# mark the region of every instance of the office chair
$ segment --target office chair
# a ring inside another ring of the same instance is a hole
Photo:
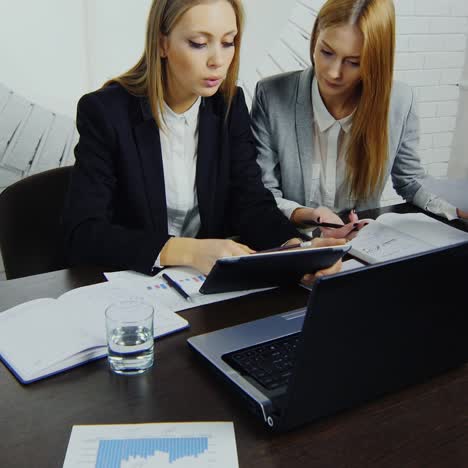
[[[4,262],[6,278],[11,279],[58,270],[67,267],[64,257],[61,220],[63,207],[72,167],[68,166],[53,169],[30,176],[16,182],[5,189],[0,195],[0,248]]]

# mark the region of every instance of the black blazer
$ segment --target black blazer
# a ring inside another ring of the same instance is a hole
[[[71,264],[94,264],[138,271],[150,274],[156,258],[168,238],[164,177],[159,132],[151,113],[148,99],[131,95],[119,85],[115,84],[83,96],[78,104],[77,123],[80,138],[75,150],[76,159],[64,213],[64,221],[66,236],[66,251]],[[299,232],[279,210],[271,193],[263,186],[260,170],[256,162],[256,152],[250,128],[250,120],[242,91],[239,87],[227,119],[224,98],[218,93],[212,97],[202,99],[199,117],[199,134],[196,179],[201,225],[198,238],[223,238],[237,233],[243,242],[256,249],[274,247],[293,237],[300,237]]]

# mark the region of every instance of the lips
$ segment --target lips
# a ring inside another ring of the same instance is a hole
[[[222,79],[221,77],[210,77],[203,80],[206,86],[209,87],[213,87],[217,86],[221,83]]]
[[[334,88],[338,88],[341,87],[341,84],[339,84],[333,83],[327,80],[324,80],[326,84],[330,87]]]

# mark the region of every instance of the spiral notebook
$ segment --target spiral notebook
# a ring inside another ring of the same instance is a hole
[[[75,289],[67,292],[57,298],[45,298],[29,301],[14,307],[0,314],[0,358],[22,384],[28,384],[107,355],[104,311],[108,305],[118,301],[131,299],[136,294],[119,282],[107,282]],[[160,337],[188,327],[188,322],[180,316],[158,304],[154,304],[155,308],[154,337]],[[152,297],[139,290],[138,295],[151,305]]]

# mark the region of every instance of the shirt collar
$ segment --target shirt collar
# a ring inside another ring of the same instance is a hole
[[[345,133],[350,133],[352,123],[352,119],[354,112],[340,120],[336,120],[330,113],[326,107],[320,94],[318,86],[318,82],[315,76],[314,76],[312,84],[312,103],[315,120],[316,121],[320,131],[322,133],[326,131],[330,128],[337,122],[338,122]]]
[[[199,96],[192,106],[188,110],[183,113],[179,114],[175,112],[164,102],[164,117],[167,122],[174,122],[183,120],[187,124],[192,126],[196,125],[196,123],[198,118],[199,110],[201,102],[201,97]]]

